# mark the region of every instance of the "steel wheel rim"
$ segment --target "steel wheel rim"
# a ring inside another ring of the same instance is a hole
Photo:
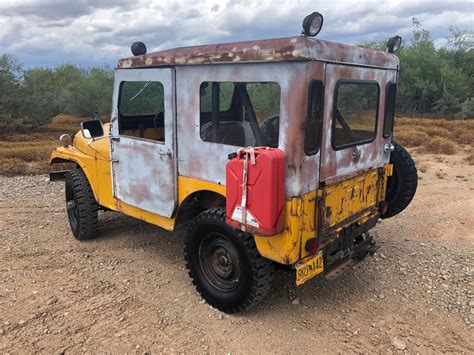
[[[238,287],[241,273],[240,267],[239,256],[237,249],[227,236],[221,233],[215,232],[210,232],[204,237],[199,246],[199,259],[201,268],[206,279],[213,287],[225,292],[232,292]]]

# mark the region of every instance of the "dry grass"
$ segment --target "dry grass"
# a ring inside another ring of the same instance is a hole
[[[442,154],[451,155],[461,151],[460,147],[474,145],[474,120],[458,120],[436,119],[396,118],[395,127],[394,139],[409,148],[416,148],[417,151],[432,154]]]
[[[427,153],[452,155],[456,153],[457,147],[455,143],[451,140],[449,138],[441,137],[436,137],[429,140],[424,147],[424,149]]]
[[[48,161],[51,150],[59,145],[58,136],[63,133],[73,134],[79,130],[80,123],[84,118],[63,114],[54,118],[51,124],[39,128],[28,134],[22,133],[0,136],[0,175],[10,175],[45,173],[49,171]],[[394,139],[409,148],[414,148],[417,152],[432,154],[454,154],[461,151],[462,147],[474,146],[474,120],[419,119],[400,117],[396,118]],[[472,151],[464,160],[469,164],[474,165],[474,154]],[[440,161],[444,159],[439,156]]]
[[[14,134],[6,134],[0,136],[0,175],[13,176],[13,175],[45,173],[49,171],[49,166],[48,162],[50,153],[59,143],[58,139],[61,134],[66,133],[72,134],[76,132],[80,129],[80,123],[85,118],[67,115],[59,115],[53,119],[51,123],[39,128],[28,134],[24,133]]]

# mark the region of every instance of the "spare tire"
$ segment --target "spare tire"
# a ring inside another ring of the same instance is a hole
[[[392,176],[388,177],[387,186],[387,193],[386,197],[387,205],[387,211],[380,216],[383,218],[387,218],[395,216],[405,209],[411,202],[415,194],[417,188],[418,178],[417,171],[415,163],[410,155],[403,146],[393,141],[394,146],[394,150],[391,152],[390,163],[393,164],[393,172]]]

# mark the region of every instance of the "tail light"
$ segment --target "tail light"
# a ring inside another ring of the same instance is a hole
[[[311,238],[306,241],[305,248],[308,253],[312,255],[316,255],[318,253],[319,249],[319,238]]]

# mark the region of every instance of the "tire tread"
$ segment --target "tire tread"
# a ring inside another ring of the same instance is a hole
[[[192,281],[198,292],[208,303],[226,313],[237,313],[260,304],[267,296],[271,290],[272,284],[274,267],[273,262],[262,257],[257,250],[253,235],[231,228],[242,242],[248,255],[253,272],[250,292],[246,300],[237,306],[224,306],[213,302],[207,298],[205,293],[197,281],[190,264],[188,244],[186,241],[184,252],[188,273]],[[194,219],[189,227],[190,232],[197,226],[205,221],[212,220],[216,222],[220,222],[225,223],[225,209],[221,207],[216,207],[205,211],[200,214]],[[188,238],[193,238],[192,234],[188,232]]]
[[[400,188],[401,192],[391,201],[390,201],[386,212],[381,216],[384,218],[388,218],[396,215],[403,211],[411,202],[416,192],[418,183],[418,176],[415,163],[408,151],[401,145],[399,143],[393,142],[395,149],[391,154],[390,163],[394,164],[394,168],[398,169],[401,176],[402,185]]]
[[[79,230],[78,235],[74,234],[75,238],[82,241],[92,239],[96,237],[98,228],[98,214],[99,206],[96,201],[89,183],[84,173],[79,168],[68,172],[70,177],[70,181],[77,207],[79,216]]]

